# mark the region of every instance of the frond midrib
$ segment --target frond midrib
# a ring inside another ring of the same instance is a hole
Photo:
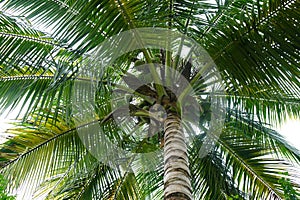
[[[54,75],[18,75],[14,76],[6,76],[0,77],[0,82],[12,81],[25,80],[34,80],[41,79],[46,80],[53,79],[54,77]]]
[[[248,165],[244,160],[244,159],[239,156],[239,155],[235,153],[235,151],[230,148],[220,137],[218,140],[218,143],[226,149],[233,157],[245,167],[249,173],[250,173],[266,187],[271,191],[280,199],[282,198],[280,194],[274,189],[272,187],[269,183],[256,173],[255,170],[252,169],[250,165],[249,167]]]
[[[18,157],[10,161],[6,164],[4,165],[0,171],[4,170],[4,169],[18,160],[33,152],[43,146],[48,144],[50,142],[63,136],[73,132],[74,131],[78,128],[84,127],[92,124],[97,123],[102,120],[98,119],[96,119],[96,120],[80,125],[81,126],[71,128],[66,131],[63,132],[59,134],[55,134],[54,136],[43,142],[37,145],[37,146],[22,154]]]
[[[43,39],[39,37],[35,37],[32,35],[20,34],[12,33],[0,32],[0,38],[1,36],[5,37],[9,37],[13,38],[20,39],[24,40],[38,43],[43,44],[54,46],[58,46],[58,43],[52,42],[48,39]]]

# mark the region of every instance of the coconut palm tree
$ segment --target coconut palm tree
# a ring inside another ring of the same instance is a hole
[[[101,0],[87,1],[54,1],[38,0],[16,1],[5,0],[1,2],[0,23],[0,107],[3,111],[21,106],[20,115],[22,119],[11,129],[7,131],[7,141],[1,145],[1,171],[9,182],[7,191],[22,199],[194,199],[299,199],[299,170],[300,155],[298,150],[288,144],[282,136],[272,129],[272,124],[282,123],[287,113],[299,118],[300,77],[299,64],[300,45],[299,30],[300,2],[295,0],[258,0],[190,1],[186,0],[166,1],[105,1]],[[170,34],[166,36],[150,32],[149,27]],[[123,38],[121,33],[130,33],[134,39]],[[197,51],[197,45],[203,47],[210,56],[201,51]],[[152,48],[149,41],[162,41]],[[181,54],[188,46],[192,53]],[[223,89],[214,90],[218,86]]]

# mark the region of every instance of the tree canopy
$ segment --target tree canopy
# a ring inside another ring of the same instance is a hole
[[[137,135],[132,134],[130,129],[120,129],[118,122],[111,117],[115,110],[112,109],[113,90],[117,89],[128,92],[132,83],[137,81],[132,69],[137,69],[140,64],[160,63],[173,69],[185,76],[196,92],[193,95],[202,109],[197,124],[199,132],[186,144],[193,199],[299,199],[299,168],[300,156],[299,151],[288,143],[283,136],[272,129],[272,124],[282,123],[287,115],[299,117],[300,77],[300,41],[299,37],[300,17],[300,2],[296,0],[219,0],[213,1],[175,0],[166,1],[146,0],[75,0],[3,0],[0,9],[0,110],[14,109],[18,104],[22,104],[22,119],[11,129],[7,131],[9,138],[0,148],[1,171],[9,182],[7,190],[22,199],[163,199],[164,160],[160,157],[148,157],[159,162],[153,171],[145,172],[143,162],[129,162],[130,169],[114,168],[98,159],[87,149],[78,132],[78,121],[80,117],[75,111],[74,92],[76,88],[76,81],[82,80],[81,71],[91,59],[99,48],[113,37],[126,31],[148,28],[168,30],[177,32],[189,38],[208,52],[218,71],[224,91],[217,96],[226,100],[224,111],[224,124],[221,135],[215,139],[215,144],[207,155],[203,157],[199,152],[206,138],[210,137],[206,128],[210,121],[211,102],[201,99],[205,92],[208,84],[196,69],[189,65],[190,57],[179,58],[175,52],[166,50],[169,43],[163,44],[165,48],[143,48],[128,52],[103,68],[99,79],[86,81],[88,85],[96,85],[92,118],[87,118],[82,127],[96,123],[102,134],[91,137],[90,141],[99,141],[104,134],[113,143],[130,152],[145,152],[164,148],[158,131],[146,140]],[[151,88],[146,85],[133,93],[138,96],[128,100],[130,104],[130,115],[139,122],[135,124],[136,129],[150,127],[151,100],[145,96],[155,97],[165,90],[169,97],[173,94],[159,84],[152,83]],[[169,106],[161,100],[160,104],[171,111],[177,107],[168,100]],[[120,80],[124,80],[126,87],[119,87]],[[159,82],[164,76],[155,76]],[[104,53],[109,54],[109,47]],[[153,69],[150,74],[156,74]]]

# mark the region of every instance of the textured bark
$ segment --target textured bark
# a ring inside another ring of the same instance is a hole
[[[192,192],[190,178],[190,173],[187,154],[187,148],[183,131],[181,125],[181,120],[177,115],[173,113],[169,113],[165,121],[164,126],[164,143],[164,200],[192,200]]]

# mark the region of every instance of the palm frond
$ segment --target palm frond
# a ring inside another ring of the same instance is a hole
[[[79,197],[87,195],[86,190],[93,191],[93,196],[111,194],[116,188],[110,186],[120,180],[121,176],[119,172],[101,163],[88,152],[76,131],[71,125],[66,123],[64,116],[60,112],[60,116],[54,116],[53,112],[49,117],[49,113],[44,113],[48,118],[46,121],[42,120],[37,123],[30,121],[10,130],[14,136],[2,145],[1,150],[2,172],[8,180],[12,182],[8,189],[12,193],[19,191],[27,191],[17,195],[21,198],[34,199],[38,198],[55,199]],[[119,185],[126,188],[119,191],[126,196],[123,190],[128,189],[129,182],[125,181],[127,186]],[[32,179],[33,173],[38,179]],[[50,122],[55,120],[55,124]],[[133,188],[132,192],[136,192]]]
[[[25,119],[31,111],[35,111],[38,106],[42,108],[51,108],[54,98],[59,98],[65,103],[70,100],[70,91],[63,89],[64,86],[69,85],[69,81],[75,74],[80,59],[80,55],[66,49],[59,43],[42,32],[34,29],[24,18],[10,15],[4,12],[0,12],[0,38],[1,48],[0,53],[1,57],[0,62],[0,73],[1,95],[0,106],[1,112],[7,109],[13,109],[19,103],[23,103],[23,108],[26,103],[27,111],[25,114]]]
[[[141,1],[127,1],[122,3],[118,1],[93,1],[89,2],[83,1],[29,1],[25,3],[21,1],[7,1],[3,8],[6,10],[19,12],[38,24],[43,24],[46,28],[51,27],[53,32],[52,36],[62,42],[60,43],[65,43],[71,48],[76,48],[79,52],[83,53],[91,49],[102,42],[106,38],[114,35],[124,30],[128,29],[133,20],[135,20],[135,15],[142,10],[143,2]]]
[[[5,12],[0,12],[0,50],[1,57],[0,61],[2,70],[7,71],[13,67],[19,70],[23,66],[37,66],[42,65],[46,58],[56,45],[56,42],[43,33],[31,28],[25,20],[19,17],[8,16]],[[34,73],[35,69],[31,68],[32,72]]]
[[[245,112],[255,114],[257,119],[262,122],[267,123],[271,123],[272,125],[276,125],[280,124],[285,121],[287,117],[288,112],[290,116],[299,117],[300,113],[299,112],[299,106],[300,106],[298,98],[293,96],[282,97],[281,94],[275,92],[273,93],[269,90],[261,91],[262,94],[256,93],[252,95],[251,89],[247,86],[243,88],[245,91],[243,95],[226,94],[224,98],[226,98],[229,107],[233,107]],[[249,95],[244,95],[247,94]]]
[[[254,120],[241,112],[235,113],[233,110],[230,114],[223,132],[220,137],[216,142],[217,144],[214,150],[210,154],[203,158],[199,157],[199,151],[202,144],[202,137],[196,137],[195,144],[190,149],[192,165],[191,165],[193,176],[195,193],[200,197],[210,197],[224,199],[228,196],[234,196],[238,195],[242,198],[249,199],[280,199],[284,198],[284,193],[279,182],[282,177],[284,172],[289,171],[293,173],[287,177],[292,180],[293,187],[299,192],[300,187],[295,180],[299,178],[299,171],[296,170],[299,162],[299,151],[289,145],[284,138],[273,130],[267,128],[262,124]],[[216,180],[221,182],[216,184]]]
[[[201,148],[202,144],[202,140],[201,135],[195,139],[194,144],[190,147],[189,151],[190,157],[190,162],[194,195],[194,199],[226,199],[226,196],[233,196],[238,195],[242,198],[245,198],[245,193],[242,193],[239,189],[231,176],[229,167],[225,167],[223,164],[218,151],[213,151],[207,156],[203,158],[199,158],[199,152]]]
[[[66,107],[64,114],[68,118],[70,117],[71,107],[70,103],[72,91],[72,83],[69,79],[69,77],[63,77],[57,78],[61,80],[55,80],[55,74],[51,73],[44,73],[41,75],[32,75],[28,74],[14,75],[10,75],[2,76],[0,79],[1,92],[0,93],[2,97],[0,101],[0,106],[1,110],[11,109],[12,111],[18,104],[22,104],[22,110],[19,111],[22,116],[24,120],[28,119],[30,113],[37,111],[43,112],[43,109],[51,110],[53,106],[57,108],[56,113],[58,112],[58,108],[62,105]],[[41,120],[37,115],[36,120]],[[56,101],[57,98],[60,101]]]
[[[277,99],[278,102],[283,102],[287,99],[294,101],[299,98],[300,78],[300,72],[298,67],[299,59],[299,50],[300,42],[298,39],[298,30],[293,27],[299,26],[299,8],[299,2],[295,1],[273,1],[263,2],[249,1],[245,2],[239,1],[233,1],[230,9],[222,14],[215,26],[198,42],[202,42],[210,53],[221,73],[229,95],[243,96],[243,95],[254,98],[270,99]],[[268,109],[260,109],[265,106],[252,105],[265,119],[272,118],[271,122],[275,122],[278,118],[275,116],[285,112],[284,107],[279,107],[267,117],[264,113],[269,112]],[[295,108],[287,109],[296,115],[299,115]],[[286,30],[291,27],[290,31],[286,34]],[[273,103],[269,110],[275,107]]]

